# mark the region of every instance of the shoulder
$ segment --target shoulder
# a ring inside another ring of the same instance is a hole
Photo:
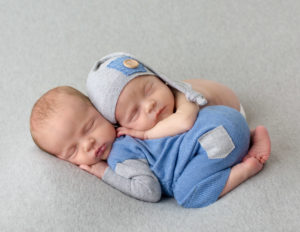
[[[122,136],[118,138],[117,138],[114,143],[109,156],[107,160],[109,166],[114,170],[117,163],[121,163],[129,159],[139,159],[143,157],[143,156],[139,149],[140,145],[135,139],[129,136]]]

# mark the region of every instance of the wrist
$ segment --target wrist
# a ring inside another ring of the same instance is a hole
[[[108,170],[108,166],[107,165],[104,169],[103,167],[103,170],[101,170],[100,178],[103,179],[103,177],[104,177],[107,170]]]

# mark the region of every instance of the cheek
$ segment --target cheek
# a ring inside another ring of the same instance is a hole
[[[140,130],[146,130],[150,129],[155,126],[155,121],[150,118],[143,116],[139,118],[140,119],[136,121],[136,122],[132,124],[131,128],[133,129]]]
[[[116,134],[116,132],[114,128],[110,126],[104,126],[106,127],[102,127],[101,130],[99,130],[96,136],[97,138],[95,139],[104,139],[108,141],[113,140],[115,138]]]
[[[168,108],[168,110],[171,112],[169,113],[173,113],[175,105],[175,101],[174,96],[172,93],[173,92],[169,92],[166,96],[163,96],[165,97],[161,99],[164,99],[165,103]]]
[[[157,120],[160,121],[166,119],[168,117],[173,114],[173,112],[171,108],[170,109],[166,109],[164,113],[163,111],[163,114],[161,114],[159,119]]]
[[[149,129],[153,127],[156,123],[154,119],[155,118],[146,118],[144,123],[147,128],[145,129]]]
[[[109,139],[109,140],[114,141],[116,137],[116,129],[114,128],[110,128]]]
[[[164,87],[166,88],[161,89],[160,97],[163,99],[166,99],[164,100],[169,102],[170,105],[171,103],[174,104],[174,96],[171,90],[166,86]]]

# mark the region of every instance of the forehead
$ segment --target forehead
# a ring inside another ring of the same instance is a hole
[[[91,106],[80,99],[73,97],[67,97],[64,102],[64,103],[58,106],[55,113],[47,120],[38,133],[38,137],[41,145],[46,151],[55,155],[61,154],[62,151],[67,143],[71,141],[76,134],[76,132],[83,124],[88,119],[91,114]]]
[[[166,85],[163,83],[159,77],[152,75],[141,75],[131,80],[124,88],[121,93],[119,97],[116,105],[116,109],[115,113],[117,120],[119,120],[125,116],[126,112],[130,111],[136,101],[138,101],[143,98],[145,89],[146,89],[149,83],[155,83],[156,89],[159,89],[161,93],[162,92],[166,90]]]
[[[159,78],[153,75],[142,75],[133,79],[129,82],[127,84],[123,89],[121,93],[119,99],[125,93],[126,95],[134,92],[138,92],[142,90],[147,83],[152,82],[161,82]]]
[[[157,76],[151,75],[143,75],[139,76],[130,81],[129,84],[133,82],[142,83],[144,83],[148,81],[158,81],[156,80],[160,81],[160,80]]]

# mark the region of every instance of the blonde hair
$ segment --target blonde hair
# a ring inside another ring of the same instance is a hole
[[[73,96],[77,97],[90,105],[91,103],[87,96],[82,93],[74,88],[69,86],[59,86],[48,91],[39,98],[35,103],[32,109],[30,117],[30,131],[32,138],[35,143],[40,149],[45,151],[38,141],[38,133],[43,127],[47,122],[49,120],[58,112],[58,108],[62,105],[63,101],[61,97],[64,96]]]

